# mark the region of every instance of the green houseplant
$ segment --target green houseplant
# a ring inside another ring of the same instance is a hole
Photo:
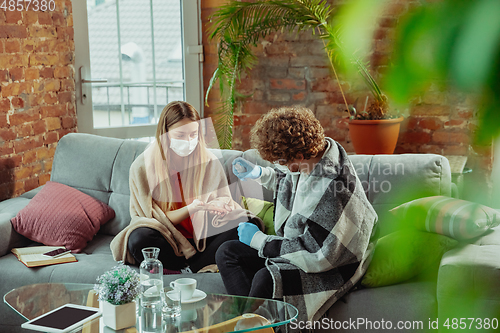
[[[240,96],[236,89],[236,85],[242,73],[250,70],[257,62],[257,57],[253,54],[252,47],[256,45],[258,41],[271,33],[280,31],[297,32],[309,30],[323,40],[327,56],[334,74],[338,78],[334,60],[339,53],[344,55],[347,60],[342,66],[353,64],[373,95],[373,102],[360,112],[348,105],[341,86],[339,86],[347,110],[350,110],[352,122],[364,120],[377,121],[394,117],[388,110],[387,99],[369,71],[366,63],[352,53],[346,55],[342,42],[339,38],[339,31],[334,19],[333,10],[326,0],[259,0],[252,2],[242,2],[231,0],[211,16],[213,24],[209,38],[218,40],[218,66],[214,72],[206,96],[208,102],[208,96],[216,81],[218,80],[222,103],[216,111],[215,127],[221,147],[231,148],[233,117],[233,111]],[[402,119],[389,121],[397,124],[396,134],[399,135],[399,123]],[[369,140],[361,139],[363,141],[375,141],[373,137]],[[398,137],[392,144],[395,146]]]

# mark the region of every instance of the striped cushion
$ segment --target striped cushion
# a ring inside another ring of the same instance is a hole
[[[489,229],[500,225],[500,212],[489,207],[476,203],[444,196],[432,196],[414,200],[397,207],[389,211],[400,221],[404,220],[406,224],[412,224],[419,230],[432,232],[448,236],[458,240],[462,240],[474,238],[483,234]]]

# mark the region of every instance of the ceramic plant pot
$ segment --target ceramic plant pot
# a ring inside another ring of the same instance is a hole
[[[118,330],[136,325],[136,303],[132,302],[120,305],[114,305],[108,302],[102,302],[102,311],[103,321],[105,325],[115,330]]]
[[[371,120],[349,120],[349,132],[356,154],[367,154],[371,155],[378,154],[393,154],[399,137],[400,125],[404,118],[400,117],[395,119]]]

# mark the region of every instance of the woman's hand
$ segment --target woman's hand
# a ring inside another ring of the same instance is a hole
[[[220,216],[225,216],[227,212],[231,211],[232,210],[230,206],[226,204],[222,203],[218,203],[216,202],[208,204],[198,199],[194,199],[192,203],[188,205],[188,207],[190,214],[192,214],[201,210],[206,210],[208,211],[212,214],[216,214]]]
[[[192,203],[188,205],[188,209],[190,213],[191,214],[199,211],[206,208],[206,204],[202,201],[198,199],[194,199]]]
[[[220,216],[225,216],[227,213],[228,212],[232,211],[232,208],[227,204],[220,202],[213,202],[209,204],[207,204],[207,208],[211,214],[216,214]]]

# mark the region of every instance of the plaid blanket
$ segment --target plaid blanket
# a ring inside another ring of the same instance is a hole
[[[377,219],[377,215],[367,198],[353,166],[343,148],[331,138],[327,138],[328,147],[323,157],[308,176],[301,174],[298,181],[296,176],[269,167],[265,168],[259,181],[266,187],[275,190],[275,224],[276,236],[270,236],[257,232],[250,245],[259,251],[259,256],[267,259],[266,265],[274,280],[274,298],[282,298],[299,309],[299,320],[318,320],[331,306],[360,280],[367,268],[375,245],[370,241]]]

